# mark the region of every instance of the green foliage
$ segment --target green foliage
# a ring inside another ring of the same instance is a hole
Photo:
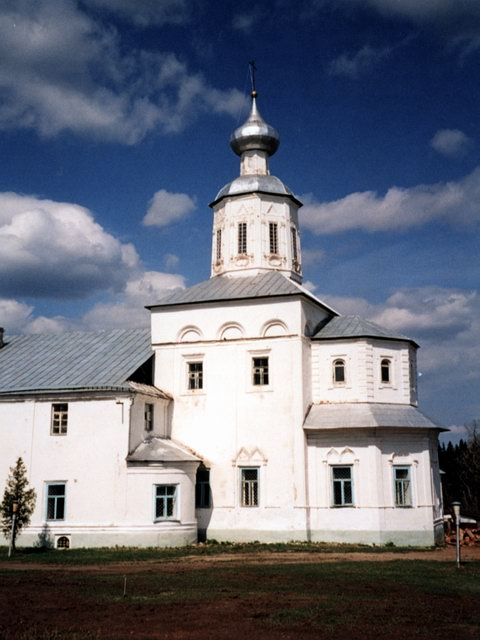
[[[14,467],[10,467],[10,474],[7,479],[6,487],[4,493],[3,500],[0,506],[1,527],[5,537],[10,538],[13,518],[13,503],[17,502],[17,509],[15,521],[15,529],[13,533],[13,546],[15,546],[15,539],[24,527],[29,524],[31,516],[35,507],[36,499],[36,494],[33,488],[29,488],[25,465],[21,457],[19,457]]]
[[[452,502],[457,500],[461,502],[461,511],[463,515],[480,519],[480,420],[475,420],[466,425],[468,434],[466,441],[462,440],[455,446],[450,441],[447,446],[443,445],[439,447],[439,459],[440,467],[445,473],[443,480],[443,486],[445,506],[447,512]]]

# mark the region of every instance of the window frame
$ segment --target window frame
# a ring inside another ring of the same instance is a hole
[[[52,403],[51,408],[50,435],[55,436],[66,436],[68,432],[68,423],[69,407],[69,403],[65,402],[60,403]],[[56,426],[56,420],[58,423]],[[59,407],[64,407],[62,409]]]
[[[252,387],[258,388],[259,387],[266,387],[270,385],[270,360],[269,355],[252,355],[251,366],[251,381]],[[267,361],[262,364],[255,364],[255,361]],[[258,375],[258,381],[255,380]]]
[[[45,483],[46,485],[46,492],[45,497],[46,501],[45,506],[45,521],[50,522],[63,522],[66,518],[66,481],[49,481]],[[50,495],[50,488],[56,486],[63,486],[63,495]],[[62,500],[62,517],[57,517],[58,505]],[[49,518],[51,499],[53,502],[54,515]]]
[[[157,483],[153,485],[153,518],[154,522],[162,522],[179,521],[179,485],[175,483]],[[158,510],[159,498],[167,511],[167,515],[158,515]],[[169,489],[173,488],[173,494],[158,495],[157,491],[161,488]],[[173,500],[171,515],[168,515],[168,501]]]
[[[154,403],[147,403],[147,401],[144,405],[144,430],[148,433],[154,432],[154,420],[155,410]]]
[[[246,222],[239,222],[237,228],[237,255],[247,255],[248,243],[248,231]]]
[[[346,360],[343,358],[339,357],[332,360],[332,381],[334,386],[345,386],[347,382],[347,371]],[[343,380],[337,380],[337,368],[341,362],[343,373]]]
[[[221,262],[222,258],[222,230],[217,228],[216,233],[216,262],[217,264]]]
[[[413,507],[412,477],[411,465],[393,465],[393,500],[395,508],[409,508]],[[407,471],[407,478],[397,478],[397,471]],[[402,497],[400,502],[398,499],[399,494],[397,489],[400,484]],[[405,490],[405,483],[408,483]]]
[[[297,230],[295,227],[291,227],[291,232],[292,254],[292,259],[295,265],[298,265],[298,235]]]
[[[380,381],[381,385],[392,386],[393,382],[393,362],[391,357],[381,357],[380,362]],[[388,379],[384,379],[384,370],[386,370],[388,374]]]
[[[260,507],[260,467],[256,466],[243,466],[239,468],[240,499],[239,502],[241,508],[256,508]],[[247,480],[244,476],[245,473],[250,471],[255,471],[256,475],[256,480]],[[248,487],[248,491],[246,493],[244,489]]]
[[[278,246],[279,246],[278,239],[278,222],[268,222],[269,236],[269,253],[272,255],[279,255]]]
[[[187,390],[189,393],[200,392],[204,390],[204,376],[203,359],[197,359],[193,360],[187,360],[186,364],[187,370]],[[199,370],[194,370],[197,366]]]
[[[198,468],[196,473],[195,492],[195,509],[207,509],[211,508],[211,497],[210,474],[210,470],[206,468]],[[199,477],[201,474],[205,475],[203,479]]]
[[[353,473],[353,464],[336,464],[331,466],[331,490],[332,494],[331,499],[331,506],[335,508],[346,508],[355,506],[354,482]],[[335,469],[349,469],[350,473],[350,478],[335,478]],[[345,486],[348,482],[350,485],[351,502],[347,502],[345,499]],[[338,482],[339,483],[341,495],[341,500],[338,504],[336,501],[336,493],[335,488]]]

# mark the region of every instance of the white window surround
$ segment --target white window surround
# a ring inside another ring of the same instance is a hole
[[[68,429],[68,419],[69,407],[68,403],[53,403],[51,409],[51,417],[50,434],[54,436],[66,436]]]
[[[347,380],[347,364],[344,358],[335,358],[332,362],[332,381],[334,386],[340,386],[342,387],[346,386]]]
[[[413,507],[412,476],[410,465],[393,465],[392,469],[393,471],[393,500],[395,508],[409,508]]]
[[[178,484],[174,483],[153,484],[153,520],[155,523],[172,522],[176,522],[180,521],[179,509],[180,501],[180,488]]]
[[[151,433],[154,429],[154,414],[155,416],[154,408],[154,404],[146,402],[144,406],[144,431]]]
[[[338,353],[329,355],[329,378],[328,387],[330,390],[337,389],[351,389],[351,379],[352,361],[351,357],[344,353]],[[337,361],[344,361],[344,375],[345,379],[344,382],[335,382],[334,373],[334,363]]]
[[[394,387],[394,361],[392,356],[381,355],[379,361],[380,387]],[[384,378],[386,375],[388,371],[388,380]]]
[[[256,466],[246,466],[244,467],[239,467],[240,494],[240,507],[245,508],[258,508],[260,505],[260,468]]]
[[[344,464],[342,465],[330,465],[331,487],[331,506],[336,508],[355,507],[354,479],[354,472],[353,465]]]
[[[183,354],[182,356],[183,364],[182,371],[183,381],[182,379],[181,395],[200,395],[205,394],[205,376],[204,353],[194,353],[190,354]],[[191,381],[190,374],[194,372],[190,370],[190,366],[196,364],[201,364],[202,366],[201,376],[196,376],[201,378],[201,388],[190,388]]]
[[[273,365],[273,358],[271,354],[271,349],[263,349],[261,350],[248,350],[246,353],[247,360],[246,361],[246,369],[247,375],[246,392],[273,392],[273,380],[274,376]],[[254,359],[264,359],[268,359],[268,384],[254,384]]]

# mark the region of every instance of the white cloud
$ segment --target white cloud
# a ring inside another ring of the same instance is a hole
[[[150,319],[150,312],[145,309],[145,305],[155,303],[172,290],[185,287],[185,281],[182,275],[157,272],[146,272],[140,276],[129,281],[123,294],[119,295],[107,302],[98,303],[84,315],[80,322],[81,328],[86,329],[121,328],[148,326]]]
[[[389,56],[393,49],[389,47],[379,48],[374,48],[369,45],[365,45],[355,53],[350,54],[344,53],[333,60],[329,63],[328,68],[330,75],[339,76],[343,76],[355,79],[364,73],[368,72]]]
[[[201,112],[237,114],[245,102],[238,90],[220,91],[210,86],[200,74],[193,73],[172,53],[157,53],[131,49],[125,52],[119,32],[97,20],[91,14],[81,10],[73,0],[5,0],[0,7],[0,129],[32,129],[44,136],[54,136],[64,131],[133,145],[151,132],[172,133],[180,131]],[[125,8],[128,2],[114,3]],[[132,16],[135,5],[130,5]]]
[[[87,5],[104,9],[118,15],[123,18],[132,22],[138,26],[143,27],[154,25],[158,26],[170,24],[176,25],[185,23],[189,21],[191,7],[194,0],[84,0]]]
[[[149,326],[150,314],[145,305],[155,303],[172,290],[185,287],[185,279],[182,275],[148,271],[132,277],[127,283],[123,291],[118,293],[111,293],[106,300],[96,303],[81,316],[71,318],[59,315],[53,316],[35,315],[34,307],[12,299],[0,298],[0,325],[6,329],[6,335],[38,333],[53,333],[67,331],[97,330],[115,328],[132,328]]]
[[[0,193],[0,244],[2,248],[0,255],[0,293],[8,295],[24,295],[52,297],[60,294],[64,297],[76,297],[107,289],[121,289],[128,278],[141,267],[135,248],[130,244],[124,244],[103,229],[94,219],[90,211],[78,205],[10,193]]]
[[[433,149],[439,153],[448,157],[460,157],[465,155],[469,152],[473,145],[473,141],[464,133],[457,129],[442,129],[437,131],[430,142]]]
[[[156,192],[150,203],[149,209],[143,219],[143,224],[147,226],[152,226],[163,227],[183,219],[195,210],[196,206],[195,200],[186,194],[178,193],[172,193],[162,189]]]
[[[259,5],[255,5],[251,10],[247,12],[239,13],[235,14],[232,19],[232,27],[236,30],[240,31],[246,34],[249,34],[254,26],[263,16],[263,12]]]
[[[165,266],[168,270],[171,270],[177,268],[180,262],[180,258],[177,255],[173,254],[167,253],[164,258],[164,262]]]
[[[33,308],[32,306],[17,301],[12,299],[0,298],[0,326],[4,328],[10,335],[18,333],[22,331],[23,327],[31,320]]]
[[[421,226],[433,221],[445,222],[453,226],[473,224],[480,222],[480,209],[478,205],[480,198],[480,166],[462,180],[428,185],[420,185],[409,188],[391,187],[383,197],[372,191],[357,192],[335,201],[323,203],[316,202],[310,194],[303,197],[305,204],[302,210],[302,226],[317,234],[330,234],[343,232],[355,229],[362,229],[370,232],[398,230]]]
[[[302,263],[303,267],[310,266],[317,264],[324,261],[326,254],[325,250],[317,249],[312,249],[302,248]]]

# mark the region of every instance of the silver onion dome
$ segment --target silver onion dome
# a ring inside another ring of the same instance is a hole
[[[276,130],[265,122],[257,109],[256,100],[256,91],[252,91],[252,105],[249,117],[244,124],[235,130],[230,139],[230,146],[237,155],[241,156],[244,152],[252,150],[258,150],[266,152],[269,156],[273,155],[277,150],[280,143],[280,139]]]

